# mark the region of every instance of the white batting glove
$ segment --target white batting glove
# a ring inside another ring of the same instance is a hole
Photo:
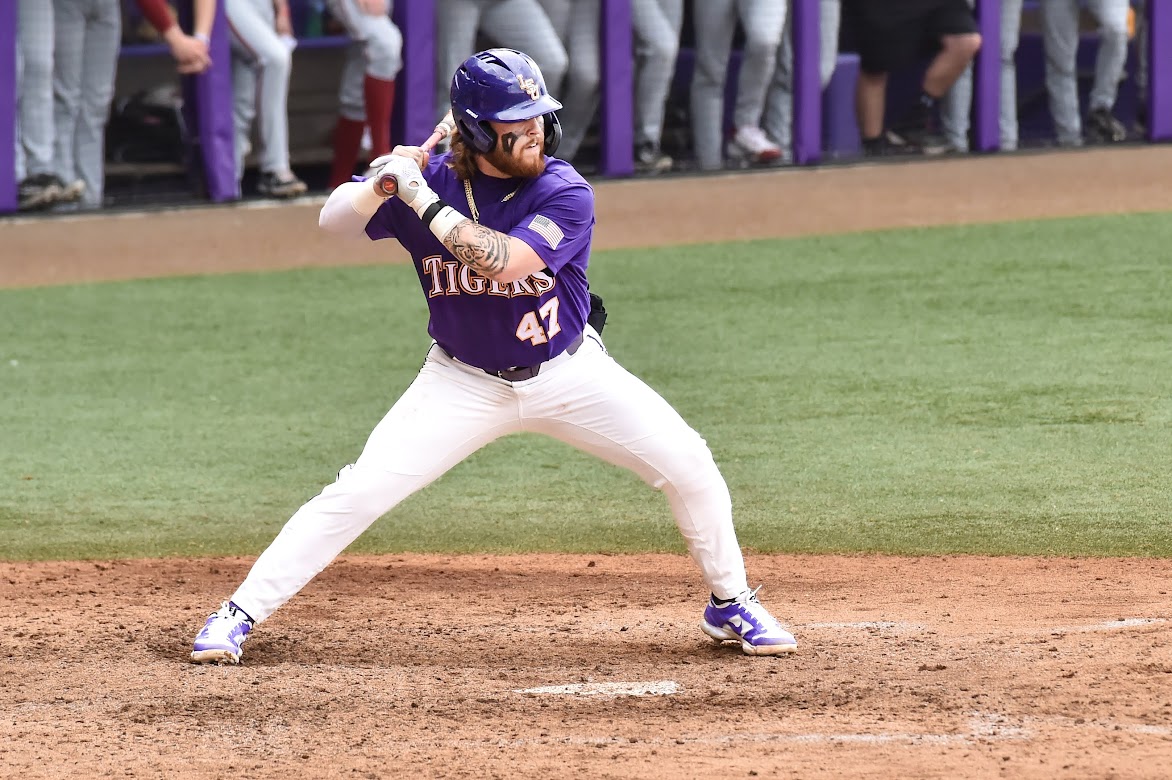
[[[425,209],[439,199],[432,189],[428,186],[416,161],[409,157],[391,154],[380,168],[376,176],[376,186],[380,186],[389,178],[393,178],[396,184],[396,197],[415,210],[417,214],[422,214]]]

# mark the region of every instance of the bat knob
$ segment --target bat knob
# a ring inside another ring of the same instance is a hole
[[[386,175],[380,176],[377,182],[378,187],[383,193],[389,197],[395,195],[397,191],[397,181],[394,176],[388,174]]]

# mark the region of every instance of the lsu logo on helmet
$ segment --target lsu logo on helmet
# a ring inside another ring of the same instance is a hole
[[[531,78],[527,78],[522,74],[518,74],[517,78],[522,90],[528,94],[531,100],[538,100],[540,96],[540,89],[535,81]]]

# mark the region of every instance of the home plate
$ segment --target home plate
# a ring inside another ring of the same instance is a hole
[[[675,681],[663,680],[665,681],[588,683],[530,688],[513,691],[518,693],[542,695],[613,696],[648,696],[671,695],[679,692],[681,688]]]

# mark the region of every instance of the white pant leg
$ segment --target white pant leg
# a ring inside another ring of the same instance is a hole
[[[354,0],[329,0],[329,7],[333,15],[343,26],[352,40],[363,43],[363,52],[365,59],[365,74],[384,81],[391,81],[395,79],[402,67],[402,34],[389,16],[392,5],[390,0],[384,0],[385,12],[380,15],[371,15],[362,11]]]
[[[118,0],[90,0],[82,50],[81,95],[72,142],[74,173],[65,180],[80,179],[86,185],[80,202],[86,207],[100,207],[103,201],[104,187],[105,132],[113,94],[121,35],[122,12]]]
[[[691,84],[690,100],[693,147],[700,168],[706,170],[720,169],[723,165],[724,115],[724,89],[732,42],[736,25],[735,0],[693,0],[693,18],[695,30],[695,68]]]
[[[258,159],[261,170],[265,172],[280,172],[289,170],[289,149],[287,100],[292,61],[290,52],[275,31],[275,13],[270,0],[225,0],[224,8],[231,33],[233,63],[234,69],[240,61],[253,69],[255,81],[255,107],[253,111],[257,118]],[[242,78],[238,83],[244,85],[247,80]],[[238,120],[244,115],[237,111]]]
[[[501,436],[520,430],[516,398],[509,384],[457,362],[434,346],[418,376],[372,432],[357,462],[340,470],[337,480],[300,508],[259,558],[231,600],[257,622],[265,619],[292,597],[383,514],[415,492],[428,485],[477,450]]]
[[[768,91],[762,126],[766,132],[782,149],[788,157],[792,152],[793,110],[793,53],[792,14],[787,12],[782,40],[778,53],[776,68]],[[819,4],[819,51],[820,83],[823,91],[829,83],[836,68],[838,53],[838,42],[841,13],[840,0],[822,0]]]
[[[358,122],[366,122],[365,99],[365,71],[366,67],[365,44],[360,41],[351,41],[346,48],[343,66],[339,81],[339,114],[347,119]]]
[[[1015,58],[1019,43],[1023,4],[1023,0],[1002,0],[1001,6],[1000,43],[1001,66],[1000,71],[1000,93],[999,124],[1000,148],[1005,151],[1012,151],[1018,149],[1019,137],[1017,106],[1017,75]]]
[[[436,0],[435,34],[436,56],[436,98],[437,120],[445,114],[451,107],[450,92],[453,76],[460,65],[475,52],[477,34],[486,0]]]
[[[1059,143],[1066,145],[1082,144],[1081,120],[1078,96],[1076,63],[1079,34],[1078,26],[1079,8],[1078,0],[1047,0],[1041,4],[1041,18],[1046,62],[1045,79],[1050,109]]]
[[[601,72],[601,0],[541,0],[552,25],[564,43],[568,57],[567,69],[559,92],[554,92],[555,87],[547,82],[547,87],[564,106],[560,114],[563,133],[557,156],[566,160],[573,160],[598,110],[600,95],[599,89]],[[564,20],[554,19],[564,13]],[[548,13],[551,7],[555,13]]]
[[[780,46],[786,17],[787,5],[783,0],[737,0],[739,15],[745,36],[734,111],[734,125],[738,127],[761,127],[767,90],[775,72],[777,54]]]
[[[705,442],[660,395],[613,360],[593,337],[588,337],[573,358],[529,381],[515,385],[525,430],[545,433],[615,465],[631,470],[650,486],[665,493],[679,529],[710,590],[719,597],[733,597],[748,588],[743,559],[733,526],[731,496]]]
[[[18,0],[18,35],[17,54],[19,69],[17,88],[17,101],[19,142],[18,146],[21,177],[56,173],[54,166],[54,56],[55,34],[54,26],[55,2],[51,0]]]
[[[51,158],[54,162],[53,173],[70,183],[78,179],[76,161],[74,157],[75,140],[81,109],[86,29],[86,9],[80,0],[53,0],[54,30],[54,55],[52,75],[54,140]]]
[[[568,56],[566,49],[545,12],[537,0],[498,0],[485,7],[481,20],[481,29],[488,37],[499,45],[519,50],[530,56],[540,68],[548,89],[563,82],[568,66]]]
[[[678,56],[683,14],[683,0],[633,0],[631,7],[636,59],[634,122],[634,139],[637,146],[642,143],[651,142],[657,145],[661,142],[667,99],[669,94]]]
[[[1089,98],[1089,109],[1113,109],[1117,98],[1119,81],[1123,78],[1126,65],[1128,40],[1127,33],[1128,0],[1088,0],[1088,5],[1100,23],[1099,34],[1099,48],[1097,52],[1094,83]]]

